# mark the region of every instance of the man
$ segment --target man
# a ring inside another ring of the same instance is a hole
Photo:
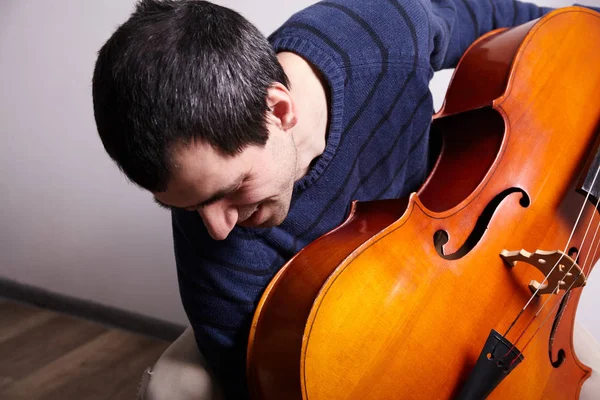
[[[434,106],[428,85],[435,71],[455,67],[462,54],[475,39],[494,28],[514,26],[538,18],[552,9],[509,0],[337,0],[320,2],[294,15],[267,39],[237,12],[203,1],[172,1],[142,0],[128,21],[119,28],[100,51],[93,79],[94,109],[98,130],[106,151],[131,180],[153,194],[156,203],[172,211],[174,243],[181,297],[199,349],[228,399],[246,399],[245,352],[252,315],[264,288],[282,265],[308,243],[342,223],[352,200],[370,200],[405,196],[422,185],[429,167],[429,129]],[[182,389],[172,389],[168,399],[182,399]]]

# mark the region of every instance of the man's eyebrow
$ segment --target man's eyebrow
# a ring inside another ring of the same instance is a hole
[[[216,193],[206,200],[196,204],[188,206],[182,207],[176,207],[163,203],[154,196],[154,202],[163,208],[170,210],[185,209],[194,209],[203,207],[221,199],[233,192],[238,188],[244,179],[246,175],[241,175],[230,185],[217,191]]]

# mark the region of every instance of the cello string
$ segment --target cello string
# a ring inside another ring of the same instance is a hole
[[[591,193],[588,191],[584,199],[578,215],[564,249],[563,252],[553,267],[532,295],[526,304],[520,311],[516,317],[511,323],[503,336],[506,337],[522,316],[548,278],[553,272],[559,264],[570,245],[571,241],[578,226],[582,215],[585,209],[586,204]],[[530,321],[512,346],[507,355],[515,348],[517,342],[524,334],[535,318],[535,317]],[[600,171],[600,165],[596,171],[590,187],[593,188]],[[497,344],[493,346],[492,352],[496,350]],[[586,237],[589,229],[589,224],[586,233]],[[585,236],[582,242],[583,244],[585,241]],[[600,202],[600,195],[597,200]],[[595,208],[598,208],[598,202]],[[539,310],[536,314],[536,317],[539,313]],[[593,221],[593,217],[594,213],[592,216]]]
[[[534,338],[537,333],[543,326],[547,320],[556,308],[563,300],[564,298],[572,288],[582,274],[585,278],[586,276],[585,271],[588,258],[591,252],[588,251],[584,260],[583,266],[577,276],[573,280],[569,287],[565,291],[565,292],[556,303],[554,307],[550,310],[548,314],[544,320],[524,347],[522,351],[526,348],[530,341]],[[515,347],[518,343],[530,326],[543,310],[549,301],[554,298],[552,295],[550,295],[531,319],[528,324],[524,329],[515,342]],[[600,227],[600,219],[591,242],[590,249],[592,248],[594,243],[600,243],[600,242],[594,242]],[[574,259],[571,266],[563,278],[564,279],[569,273],[573,267],[578,263]]]
[[[575,280],[565,291],[563,295],[560,299],[560,301],[557,301],[553,308],[550,311],[540,325],[536,330],[520,352],[520,354],[522,354],[542,328],[547,322],[549,318],[560,304],[561,304],[565,296],[567,296],[575,282]],[[584,273],[581,270],[577,277],[578,279],[581,274],[583,274]]]
[[[596,258],[596,256],[600,247],[600,241],[598,241],[598,244],[597,242],[596,247],[594,251],[594,256],[593,254],[592,260],[595,260]],[[590,274],[591,272],[591,263],[590,265]],[[586,276],[588,276],[587,274]]]
[[[504,334],[505,338],[517,322],[536,296],[540,289],[548,279],[548,278],[553,272],[559,264],[563,256],[561,256],[550,271],[545,277],[536,291],[532,295],[526,304],[513,321],[508,328]],[[569,247],[584,210],[590,194],[591,193],[587,192],[585,198],[581,207],[576,221],[571,232],[566,244],[563,254],[566,252]],[[600,171],[600,166],[596,171],[591,186],[593,188],[597,178]]]
[[[550,295],[531,319],[520,335],[516,342],[524,335],[526,331],[529,327],[539,315],[546,305],[546,304],[554,297]],[[556,291],[560,290],[560,282],[563,282],[577,263],[576,260],[573,260],[570,267],[565,273],[561,279],[557,284]],[[579,253],[585,242],[596,213],[593,213],[588,224],[587,228],[582,241],[582,245],[578,251]],[[590,249],[592,248],[600,226],[600,219],[597,225],[591,242]],[[569,290],[574,285],[581,274],[584,271],[585,267],[583,267],[577,277],[569,287]],[[585,266],[586,262],[590,252],[588,251],[583,265]],[[597,208],[600,204],[600,196],[596,204]],[[564,252],[558,260],[564,258]]]
[[[578,274],[554,306],[548,313],[545,318],[519,353],[522,354],[553,313],[562,302],[582,274],[586,277],[585,271],[588,267],[587,262],[592,251],[588,251],[584,260],[583,266]],[[549,301],[555,297],[550,295],[531,319],[504,357],[506,357],[517,345],[533,322],[543,310]],[[591,260],[593,260],[597,252],[600,241],[596,242],[596,237],[600,229],[600,220],[599,220],[594,233],[589,250],[591,250],[595,242],[596,244],[596,248],[594,252],[594,256],[590,261],[590,272],[591,270]],[[591,217],[582,242],[582,246],[578,250],[578,255],[579,255],[585,241],[593,220],[597,213],[595,211]],[[572,263],[569,269],[562,278],[563,282],[570,272],[577,263],[576,258]],[[600,204],[600,196],[596,203],[596,210]],[[515,363],[516,359],[512,361]]]

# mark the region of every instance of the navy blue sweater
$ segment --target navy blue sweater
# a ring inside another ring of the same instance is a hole
[[[435,71],[454,67],[468,46],[479,36],[495,28],[515,26],[537,18],[552,10],[512,0],[335,0],[320,2],[295,14],[268,38],[276,51],[292,51],[302,56],[322,72],[330,88],[331,101],[326,149],[306,176],[295,184],[290,213],[281,226],[267,229],[248,229],[236,227],[225,241],[212,241],[197,212],[173,212],[174,243],[181,297],[194,330],[198,346],[224,388],[228,399],[242,399],[247,397],[245,382],[245,356],[250,325],[257,302],[269,281],[287,260],[310,242],[340,224],[346,217],[351,201],[393,198],[407,195],[419,187],[426,177],[430,123],[432,119],[433,103],[429,83]]]

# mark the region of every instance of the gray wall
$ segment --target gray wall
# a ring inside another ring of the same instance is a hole
[[[169,216],[153,204],[149,195],[128,184],[106,155],[96,134],[91,105],[91,78],[96,52],[117,26],[126,19],[134,4],[131,0],[82,1],[78,0],[1,0],[0,5],[0,186],[0,276],[68,295],[179,323],[186,323],[177,289]],[[294,11],[313,2],[308,0],[263,1],[223,0],[216,3],[235,8],[256,24],[265,33],[270,33]],[[593,315],[594,304],[600,297],[600,280],[591,279],[583,298],[578,319],[600,339],[600,323]],[[437,107],[441,103],[450,72],[437,74],[432,86]],[[559,6],[570,5],[566,1],[548,0],[540,4]],[[589,0],[587,4],[600,5],[600,0]]]

